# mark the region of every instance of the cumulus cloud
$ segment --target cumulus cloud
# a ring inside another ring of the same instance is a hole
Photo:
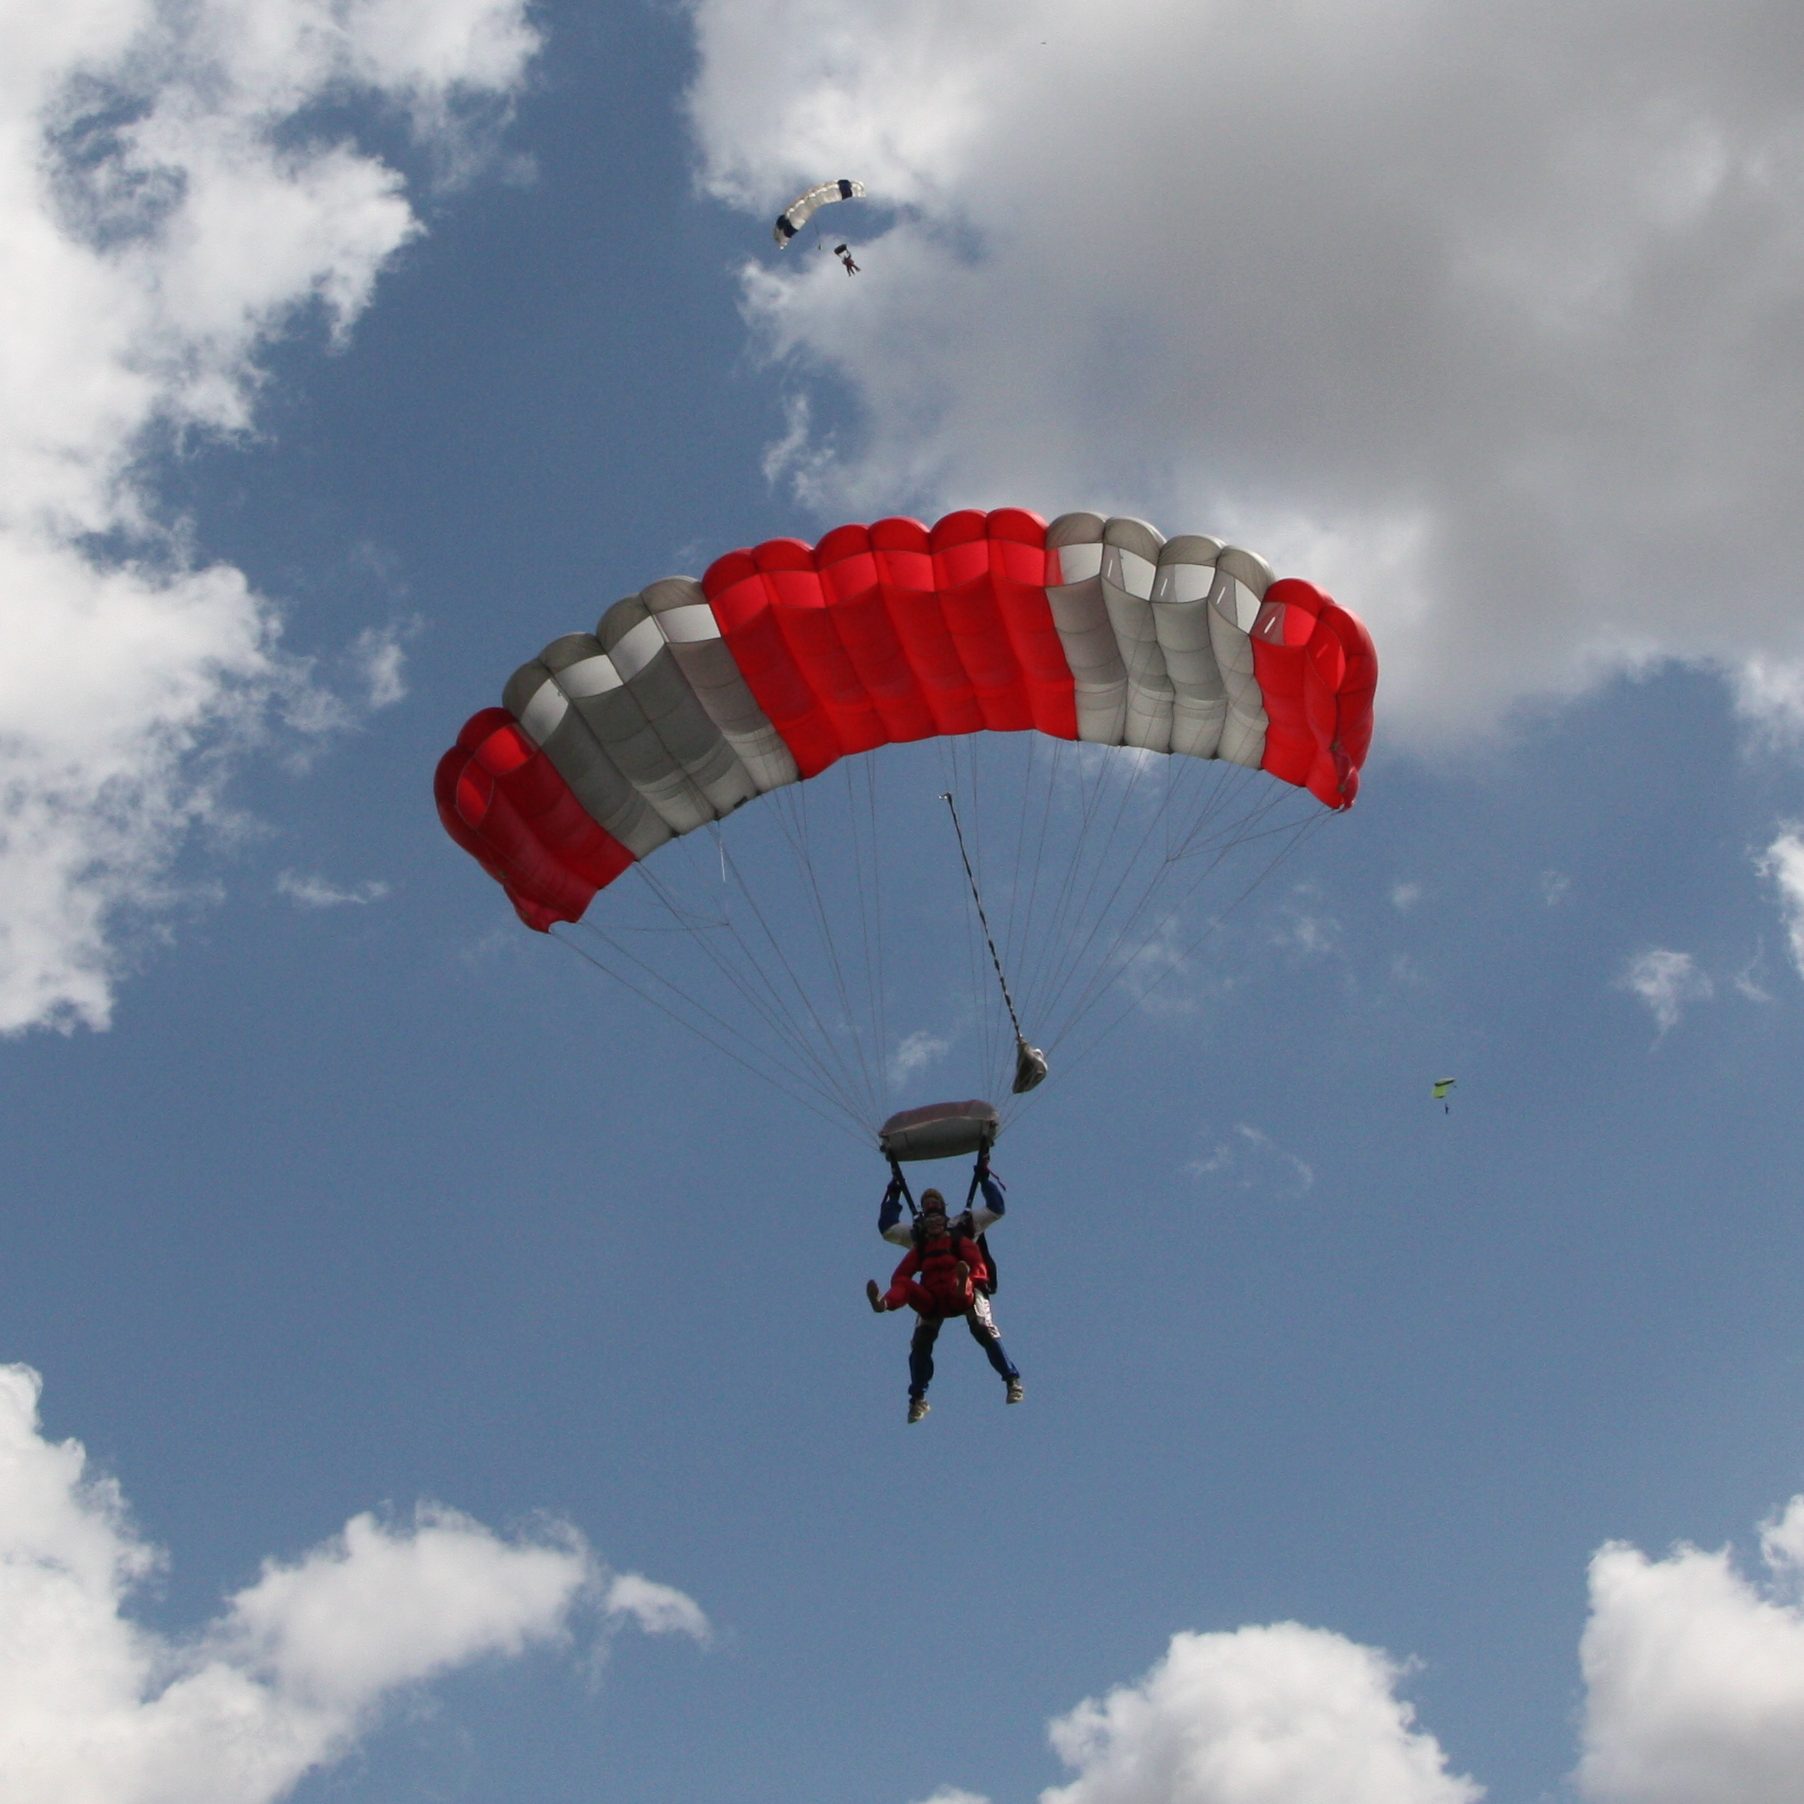
[[[1735,674],[1734,695],[1737,710],[1754,725],[1761,737],[1776,746],[1795,746],[1804,741],[1804,664],[1756,655],[1747,659]]]
[[[1728,1549],[1709,1552],[1685,1544],[1658,1560],[1620,1542],[1604,1546],[1590,1564],[1590,1614],[1580,1647],[1586,1691],[1578,1785],[1590,1804],[1796,1804],[1804,1758],[1804,1497],[1798,1497],[1762,1531],[1758,1578],[1739,1571]]]
[[[282,652],[280,607],[232,567],[207,560],[162,506],[154,476],[161,456],[185,434],[240,435],[254,426],[268,345],[308,321],[341,340],[367,305],[380,272],[420,229],[397,171],[323,122],[354,97],[400,115],[444,168],[503,111],[536,44],[521,0],[452,0],[425,10],[393,0],[256,0],[171,7],[148,0],[102,6],[6,9],[0,27],[0,229],[11,252],[0,312],[0,651],[0,1030],[106,1025],[134,923],[168,908],[172,860],[197,824],[215,820],[232,756],[267,733],[316,734],[343,712],[306,663]],[[383,706],[401,693],[400,636],[369,632],[352,648],[353,679],[366,705]]]
[[[272,1804],[308,1775],[342,1760],[396,1700],[459,1666],[569,1641],[584,1624],[603,1634],[616,1622],[706,1639],[706,1616],[684,1595],[632,1574],[610,1575],[576,1530],[557,1525],[507,1538],[455,1510],[431,1504],[394,1523],[360,1513],[329,1541],[289,1563],[273,1559],[196,1634],[170,1638],[131,1619],[126,1606],[166,1558],[135,1530],[117,1482],[91,1474],[80,1443],[46,1439],[39,1424],[37,1374],[17,1365],[0,1368],[0,1794],[58,1804],[104,1799],[110,1804]]]
[[[389,885],[381,880],[369,880],[349,886],[338,885],[320,876],[284,871],[277,877],[276,890],[302,908],[321,909],[348,906],[365,906],[388,897]]]
[[[1080,1705],[1049,1727],[1053,1747],[1076,1776],[1070,1783],[1041,1792],[1041,1804],[1477,1804],[1483,1788],[1450,1772],[1436,1738],[1415,1726],[1413,1707],[1397,1693],[1405,1671],[1384,1654],[1330,1632],[1287,1622],[1222,1633],[1174,1635],[1164,1659],[1140,1680]]]
[[[1620,1541],[1603,1545],[1589,1564],[1589,1612],[1579,1648],[1584,1688],[1575,1794],[1591,1804],[1796,1804],[1804,1758],[1804,1495],[1761,1527],[1757,1575],[1740,1570],[1731,1552],[1682,1545],[1657,1560]],[[1150,1672],[1050,1722],[1052,1747],[1076,1777],[1039,1793],[1039,1804],[1474,1804],[1486,1794],[1476,1779],[1448,1771],[1448,1758],[1401,1693],[1411,1667],[1332,1631],[1286,1622],[1216,1633],[1178,1633]],[[921,1804],[986,1804],[979,1796],[948,1786]]]
[[[1677,1025],[1687,1005],[1712,998],[1715,986],[1708,975],[1697,967],[1692,954],[1658,947],[1633,956],[1616,984],[1641,999],[1653,1015],[1661,1037]]]
[[[1214,1139],[1207,1151],[1189,1162],[1185,1170],[1194,1178],[1245,1191],[1260,1190],[1287,1199],[1299,1198],[1312,1188],[1316,1178],[1312,1167],[1254,1126],[1240,1122],[1227,1137]]]
[[[1788,825],[1771,843],[1757,860],[1759,872],[1772,883],[1777,893],[1791,961],[1800,975],[1804,977],[1804,829]]]
[[[849,397],[832,460],[808,466],[811,497],[844,512],[1001,502],[1113,508],[1239,540],[1328,586],[1369,618],[1384,648],[1387,731],[1463,740],[1527,695],[1565,696],[1671,658],[1722,671],[1750,720],[1804,720],[1804,633],[1786,524],[1804,510],[1794,425],[1804,412],[1804,39],[1784,6],[1503,5],[1249,8],[1199,0],[1024,0],[1006,7],[878,0],[690,0],[699,60],[688,100],[702,186],[763,224],[802,183],[842,171],[868,181],[872,200],[846,210],[865,274],[849,284],[827,258],[747,261],[743,303],[758,352],[786,363],[789,390]],[[807,446],[790,414],[782,467],[802,467]]]

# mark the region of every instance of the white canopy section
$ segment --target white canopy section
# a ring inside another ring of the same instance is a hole
[[[777,218],[773,230],[774,239],[780,248],[785,248],[820,207],[837,201],[864,197],[867,191],[861,182],[844,178],[815,185],[801,195]]]

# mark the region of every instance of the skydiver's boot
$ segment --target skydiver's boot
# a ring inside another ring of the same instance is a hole
[[[876,1280],[868,1280],[866,1287],[866,1295],[872,1309],[878,1313],[884,1313],[884,1308],[879,1288]]]
[[[921,1421],[930,1410],[931,1406],[924,1397],[915,1396],[909,1399],[906,1422],[912,1425]]]
[[[1008,1381],[1006,1389],[1005,1400],[1007,1404],[1016,1404],[1022,1401],[1024,1397],[1024,1383],[1018,1376]]]

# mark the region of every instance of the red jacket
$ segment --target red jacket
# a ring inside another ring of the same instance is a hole
[[[885,1302],[890,1309],[902,1308],[909,1300],[910,1280],[919,1277],[920,1284],[944,1314],[961,1313],[972,1305],[974,1285],[988,1281],[988,1269],[977,1243],[963,1236],[948,1234],[913,1245],[894,1271]],[[970,1269],[962,1287],[959,1282],[955,1266],[962,1259]]]

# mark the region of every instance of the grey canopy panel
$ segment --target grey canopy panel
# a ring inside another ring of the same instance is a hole
[[[1127,671],[1102,588],[1101,576],[1104,518],[1090,513],[1065,514],[1052,522],[1047,531],[1048,550],[1057,550],[1063,582],[1047,584],[1046,593],[1073,681],[1079,738],[1088,742],[1121,745],[1127,714]]]
[[[699,583],[688,577],[671,577],[650,584],[639,598],[657,619],[671,655],[706,714],[739,759],[756,794],[796,782],[800,774],[791,751],[754,698],[721,636],[713,612]]]
[[[1073,512],[1056,518],[1047,528],[1047,549],[1057,554],[1059,581],[1045,591],[1073,679],[1079,740],[1227,760],[1256,768],[1262,761],[1268,722],[1256,675],[1250,635],[1273,575],[1263,559],[1199,534],[1166,539],[1143,520]]]
[[[589,692],[591,684],[604,679],[613,684],[616,676],[598,641],[589,634],[570,634],[550,643],[540,657],[518,668],[503,690],[503,704],[518,718],[526,734],[545,751],[590,815],[637,858],[645,857],[671,837],[672,828],[625,773],[607,743],[608,717]]]
[[[547,756],[593,818],[639,859],[673,837],[722,818],[753,797],[798,780],[793,757],[735,666],[699,584],[688,578],[668,578],[609,607],[594,635],[566,634],[516,671],[504,690],[503,702]]]

